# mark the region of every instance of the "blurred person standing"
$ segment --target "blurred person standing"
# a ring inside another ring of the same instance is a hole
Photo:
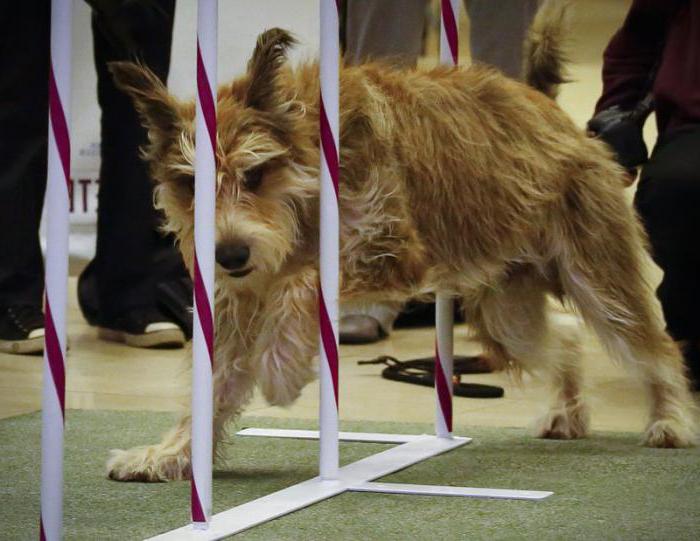
[[[382,60],[401,67],[415,66],[422,51],[429,4],[429,0],[345,0],[342,4],[344,15],[344,59],[347,64],[356,64],[373,60]],[[520,78],[522,74],[524,40],[539,5],[538,0],[464,0],[470,22],[470,47],[473,61],[495,66],[512,78]],[[379,303],[370,305],[354,306],[346,305],[341,308],[340,341],[345,344],[359,344],[375,342],[389,335],[402,306],[396,303]],[[433,320],[431,307],[427,315],[423,314],[419,318]],[[413,306],[412,310],[425,312],[425,308]]]
[[[635,198],[635,205],[649,236],[653,258],[664,274],[657,291],[669,332],[682,346],[695,389],[700,387],[700,245],[697,240],[700,233],[700,84],[700,0],[634,0],[622,26],[612,38],[604,53],[603,76],[603,92],[596,106],[595,115],[588,125],[590,131],[610,144],[622,165],[630,169],[643,165]],[[642,138],[642,127],[652,108],[656,115],[658,138],[648,161]]]
[[[79,301],[88,322],[98,327],[100,337],[142,347],[183,345],[191,325],[188,313],[190,280],[172,239],[159,234],[160,214],[153,208],[152,183],[139,151],[148,138],[129,99],[114,87],[107,63],[136,57],[165,81],[169,68],[175,0],[89,0],[93,10],[93,37],[98,83],[98,100],[101,107],[101,161],[96,255],[79,279]],[[43,264],[38,232],[46,183],[50,1],[26,0],[6,3],[2,10],[3,37],[0,58],[3,75],[0,85],[0,160],[3,165],[0,181],[0,352],[33,353],[43,351],[44,319],[42,310]]]

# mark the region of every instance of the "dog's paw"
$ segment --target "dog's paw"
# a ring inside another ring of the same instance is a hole
[[[553,439],[560,439],[564,440],[577,439],[586,437],[588,433],[589,419],[588,413],[584,405],[580,405],[551,409],[545,416],[541,418],[537,424],[536,434],[538,438]]]
[[[647,428],[644,439],[644,443],[647,447],[662,448],[683,448],[692,447],[697,444],[697,435],[692,425],[688,423],[684,423],[674,419],[661,419],[654,422]]]
[[[112,450],[107,465],[107,475],[109,479],[120,481],[155,482],[190,479],[191,473],[189,456],[182,453],[163,452],[162,446],[154,445],[124,450]]]

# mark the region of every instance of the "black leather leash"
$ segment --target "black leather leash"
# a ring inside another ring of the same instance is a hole
[[[372,360],[358,361],[359,365],[381,364],[386,365],[382,372],[382,376],[386,379],[431,387],[434,386],[435,371],[434,370],[435,362],[434,358],[424,358],[406,361],[402,361],[390,356],[381,356]],[[461,375],[468,374],[491,373],[491,369],[483,358],[479,357],[455,356],[454,361],[453,384],[453,393],[457,396],[475,398],[499,398],[504,396],[504,389],[497,386],[461,382]]]

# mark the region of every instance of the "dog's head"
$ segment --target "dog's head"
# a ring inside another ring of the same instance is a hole
[[[217,102],[217,216],[216,247],[217,277],[231,288],[251,288],[261,286],[288,264],[293,263],[293,254],[299,251],[311,227],[318,194],[317,168],[313,167],[313,144],[304,126],[304,107],[298,102],[285,74],[286,50],[296,41],[284,30],[274,29],[260,35],[245,75],[219,90]],[[132,97],[144,125],[148,130],[149,142],[143,150],[156,182],[156,205],[165,210],[167,221],[164,228],[177,234],[185,260],[191,265],[193,248],[195,104],[182,103],[169,94],[162,82],[145,67],[125,61],[109,64],[117,86]]]

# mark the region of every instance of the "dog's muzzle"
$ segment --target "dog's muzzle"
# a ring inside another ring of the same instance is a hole
[[[215,255],[216,262],[228,272],[231,277],[243,277],[250,273],[253,269],[247,266],[250,256],[250,249],[246,244],[236,243],[217,244]]]

